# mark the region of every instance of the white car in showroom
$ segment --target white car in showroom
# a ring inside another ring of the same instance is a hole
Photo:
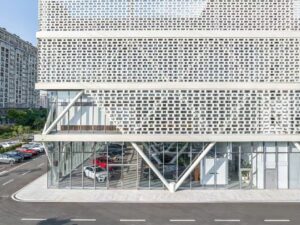
[[[95,166],[88,166],[84,167],[84,175],[89,178],[94,179],[95,179],[99,182],[105,182],[107,179],[108,178],[108,174],[106,170],[102,168]]]

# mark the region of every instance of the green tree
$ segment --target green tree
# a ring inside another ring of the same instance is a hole
[[[21,110],[12,109],[8,110],[7,117],[11,120],[16,121],[14,122],[18,125],[25,125],[26,121],[27,114],[25,110]]]
[[[46,120],[47,112],[47,110],[45,109],[30,109],[22,110],[12,109],[8,111],[8,113],[7,117],[15,122],[16,125],[27,126],[34,130],[38,130],[42,129]]]
[[[22,125],[19,125],[15,126],[12,128],[13,132],[12,131],[13,136],[17,137],[19,140],[19,141],[23,140],[24,131],[25,131],[24,127]]]

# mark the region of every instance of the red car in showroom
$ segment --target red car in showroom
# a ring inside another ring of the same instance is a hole
[[[107,158],[103,156],[99,156],[101,157],[97,157],[96,159],[92,160],[92,164],[95,166],[97,166],[104,169],[107,169],[107,163],[114,163],[113,161],[109,159],[107,161]],[[109,167],[109,171],[112,171],[113,170],[112,167]]]
[[[29,153],[33,155],[31,156],[35,156],[38,155],[38,151],[36,150],[24,148],[17,148],[16,151],[24,153]]]

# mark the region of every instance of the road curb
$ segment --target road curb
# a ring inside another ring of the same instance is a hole
[[[31,182],[26,185],[17,191],[15,192],[11,195],[11,199],[17,202],[45,202],[43,201],[38,201],[32,200],[26,201],[28,200],[23,200],[17,197],[17,194],[22,191],[22,190],[26,188],[38,179],[39,179],[46,174],[42,174],[42,175],[38,177]]]
[[[20,191],[24,188],[26,188],[26,186],[23,188],[11,195],[12,200],[17,201],[15,202],[32,203],[99,203],[126,204],[244,204],[255,204],[259,203],[263,204],[274,203],[299,203],[300,201],[300,200],[294,201],[289,201],[279,200],[275,201],[271,200],[257,201],[244,201],[240,200],[236,201],[198,201],[200,202],[192,201],[163,201],[159,202],[151,201],[135,200],[137,201],[124,201],[114,200],[108,201],[110,200],[96,201],[71,201],[65,200],[67,201],[51,200],[38,200],[28,199],[24,200],[20,198],[17,196]],[[90,190],[85,190],[88,191]]]

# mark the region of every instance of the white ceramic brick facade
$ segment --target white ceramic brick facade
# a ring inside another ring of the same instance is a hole
[[[275,91],[229,90],[225,91],[219,90],[186,90],[150,91],[146,90],[136,91],[103,91],[99,90],[86,92],[94,97],[98,106],[106,109],[106,111],[115,125],[124,133],[129,134],[238,134],[300,134],[300,91]]]
[[[265,0],[261,1],[255,0],[40,0],[40,29],[44,31],[67,31],[120,30],[299,30],[299,0]]]
[[[203,83],[209,82],[230,83],[257,83],[266,85],[276,83],[286,87],[300,82],[300,34],[300,25],[300,0],[130,0],[40,0],[40,31],[50,35],[56,33],[63,37],[44,37],[39,39],[39,83],[66,83],[66,85],[74,83],[140,83],[141,87],[146,83],[157,83],[174,82],[183,84],[188,82]],[[172,90],[172,86],[167,90],[113,90],[85,90],[86,94],[92,97],[99,107],[104,108],[112,123],[118,127],[123,134],[219,134],[225,135],[238,134],[255,135],[259,134],[300,135],[300,89],[248,90],[225,89],[211,90],[190,90],[185,85],[181,90]],[[190,31],[214,31],[237,32],[236,37],[188,37]],[[170,31],[186,32],[186,37],[151,37],[146,34],[155,31],[165,34]],[[267,31],[281,33],[294,32],[295,36],[253,37]],[[122,37],[122,31],[129,32],[145,31],[145,37]],[[118,37],[109,36],[111,31],[120,32]],[[86,33],[86,37],[76,36],[76,32]],[[245,33],[249,32],[249,37],[245,37]],[[91,37],[88,32],[95,32]],[[102,37],[96,37],[100,32]],[[245,32],[239,37],[239,32]]]
[[[124,39],[120,38],[84,39],[44,39],[39,42],[39,55],[40,59],[39,68],[40,73],[39,82],[300,82],[300,38],[214,38],[142,38]]]

